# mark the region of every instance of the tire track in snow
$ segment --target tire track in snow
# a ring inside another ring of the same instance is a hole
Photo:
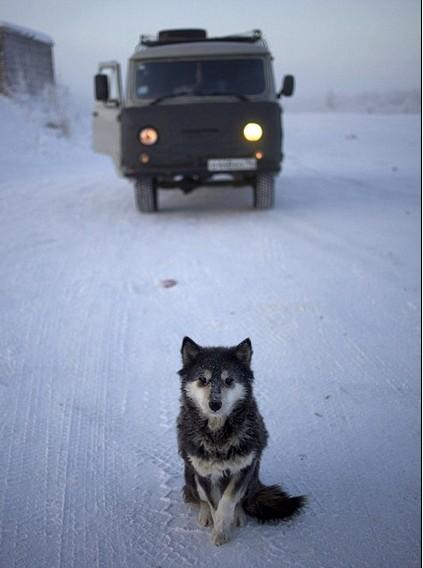
[[[160,562],[167,566],[191,566],[196,563],[196,558],[191,553],[185,543],[180,540],[179,536],[172,523],[179,514],[183,505],[181,492],[177,485],[177,481],[182,482],[182,468],[178,466],[179,459],[176,446],[176,417],[174,412],[175,404],[171,398],[173,390],[162,384],[160,391],[160,401],[159,418],[160,436],[158,445],[154,448],[153,459],[159,465],[160,488],[162,494],[160,498],[161,505],[160,514],[164,519],[164,538],[167,545],[160,551]]]

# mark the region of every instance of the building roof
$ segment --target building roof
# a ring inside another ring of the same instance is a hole
[[[46,34],[27,28],[14,24],[8,22],[4,22],[0,21],[0,31],[4,30],[8,32],[17,34],[22,35],[30,39],[51,45],[55,44],[52,38]]]

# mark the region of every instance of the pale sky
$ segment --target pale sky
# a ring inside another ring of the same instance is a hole
[[[258,27],[263,31],[275,58],[275,72],[277,85],[285,73],[293,73],[297,81],[296,95],[306,97],[323,96],[330,90],[340,93],[353,94],[365,91],[386,91],[420,88],[420,2],[416,0],[216,0],[209,1],[180,0],[71,0],[1,0],[0,20],[31,28],[49,34],[55,41],[55,64],[58,77],[80,101],[89,101],[92,97],[92,85],[98,62],[114,59],[125,65],[135,46],[141,33],[155,33],[160,29],[183,27],[205,27],[211,36],[247,31]]]

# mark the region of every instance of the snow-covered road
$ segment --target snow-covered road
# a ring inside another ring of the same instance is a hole
[[[420,531],[419,372],[419,116],[286,115],[286,165],[278,184],[276,208],[268,212],[250,210],[250,189],[202,189],[186,197],[178,192],[161,192],[161,213],[143,216],[135,211],[130,184],[117,178],[108,159],[46,135],[11,135],[10,124],[19,130],[19,117],[7,114],[8,134],[0,133],[0,288],[0,566],[7,568],[104,567],[159,568],[190,566],[342,568],[419,566]],[[281,482],[290,493],[307,493],[310,504],[294,521],[281,526],[260,526],[251,520],[245,529],[235,530],[232,543],[218,548],[211,545],[209,531],[198,527],[195,512],[181,501],[182,465],[176,451],[175,420],[178,410],[179,347],[184,334],[203,344],[235,344],[249,335],[253,341],[256,394],[271,437],[263,462],[263,481]],[[162,287],[163,279],[176,279],[174,287]]]

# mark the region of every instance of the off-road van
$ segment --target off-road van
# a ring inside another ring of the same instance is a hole
[[[270,209],[274,202],[274,178],[280,169],[283,157],[280,97],[293,95],[294,77],[286,74],[280,91],[275,86],[272,67],[272,57],[260,31],[221,37],[209,37],[204,29],[162,30],[156,37],[142,36],[128,64],[125,95],[122,88],[121,69],[117,62],[101,62],[95,80],[96,105],[93,114],[93,146],[97,152],[111,155],[118,173],[134,181],[137,208],[143,212],[152,212],[158,209],[158,188],[181,188],[185,193],[205,185],[249,185],[253,187],[255,208]]]

